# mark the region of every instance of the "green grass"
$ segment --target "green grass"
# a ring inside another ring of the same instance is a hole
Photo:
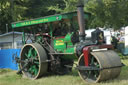
[[[22,76],[21,75],[17,75],[16,72],[17,71],[13,71],[5,69],[1,69],[0,72],[0,85],[95,85],[93,84],[95,83],[92,83],[90,84],[81,80],[76,70],[73,70],[73,72],[67,75],[60,76],[56,75],[49,75],[36,80],[31,80],[26,78],[22,78]],[[123,67],[121,73],[119,77],[113,80],[109,80],[104,82],[98,83],[95,84],[96,85],[127,85],[128,83],[128,59],[122,60],[122,62],[127,65]]]

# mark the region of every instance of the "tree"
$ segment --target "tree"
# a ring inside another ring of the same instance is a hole
[[[78,0],[63,0],[63,3],[59,3],[61,4],[57,3],[59,4],[53,6],[53,5],[47,8],[50,10],[55,10],[57,14],[58,13],[63,13],[76,11],[76,6],[78,2]],[[62,4],[62,6],[59,5]]]
[[[60,0],[53,0],[51,3],[51,0],[0,0],[0,32],[1,30],[3,34],[6,30],[5,31],[6,25],[7,24],[9,24],[9,31],[11,31],[11,28],[10,23],[17,21],[29,19],[34,18],[45,16],[53,14],[55,14],[55,11],[51,10],[48,10],[48,7],[52,5],[53,5],[53,6],[57,4],[55,3],[60,3],[64,1]],[[13,3],[10,2],[14,1],[13,2]]]
[[[76,5],[78,4],[78,0],[42,0],[0,0],[0,32],[1,30],[3,34],[5,32],[6,24],[9,24],[15,21],[17,21],[29,19],[34,18],[41,17],[58,13],[63,13],[75,11],[77,10]],[[91,13],[92,16],[91,17],[88,24],[87,24],[90,28],[101,27],[111,28],[118,29],[123,26],[127,26],[128,24],[128,10],[127,12],[128,6],[128,1],[126,0],[82,0],[86,2],[85,5],[84,10],[87,12]],[[11,7],[11,1],[13,1],[13,5]],[[9,31],[11,31],[11,27],[9,27]]]
[[[92,19],[90,25],[90,27],[105,27],[109,28],[110,27],[115,29],[119,29],[120,27],[128,25],[127,23],[128,23],[127,19],[128,17],[127,12],[128,6],[128,2],[123,0],[90,0],[86,6],[86,11],[90,12],[92,15]]]
[[[127,0],[83,0],[86,2],[85,5],[84,10],[87,12],[91,13],[91,15],[92,15],[90,20],[89,21],[88,25],[90,28],[103,27],[110,28],[119,29],[120,27],[128,25],[128,20],[127,22],[128,14],[127,16],[128,12],[127,10],[128,8],[128,4]],[[49,10],[54,10],[58,13],[70,12],[75,11],[76,11],[76,6],[78,2],[77,0],[64,0],[65,4],[65,7],[63,8],[59,7],[58,4],[55,6],[53,6],[49,7]]]
[[[49,0],[29,0],[29,3],[27,5],[27,9],[28,7],[27,11],[26,16],[30,18],[35,18],[39,17],[46,16],[50,15],[55,14],[55,10],[48,10],[48,7],[52,5],[52,6],[56,6],[55,5],[63,2],[63,0],[51,0],[53,1]]]
[[[12,0],[14,4],[13,3],[13,7],[12,8],[11,1],[9,0],[1,0],[0,3],[0,32],[4,33],[5,31],[6,33],[6,29],[4,28],[6,28],[6,24],[8,24],[9,28],[9,32],[10,31],[12,30],[10,24],[11,23],[15,21],[17,21],[23,19],[23,17],[22,17],[24,13],[24,12],[27,8],[23,6],[23,2],[24,3],[27,1],[25,0],[14,0],[16,1]]]

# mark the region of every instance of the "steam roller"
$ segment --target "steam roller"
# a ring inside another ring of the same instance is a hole
[[[121,71],[122,64],[120,58],[117,53],[113,51],[113,46],[105,43],[105,38],[104,33],[101,29],[97,28],[93,31],[90,33],[92,37],[86,37],[85,30],[85,21],[89,19],[90,13],[85,13],[84,10],[84,5],[78,4],[77,8],[77,12],[72,12],[43,17],[36,19],[29,20],[25,21],[17,22],[12,23],[12,27],[15,28],[21,28],[26,29],[28,25],[28,30],[23,32],[23,36],[22,36],[24,46],[22,47],[20,55],[20,58],[15,56],[14,57],[14,58],[18,64],[19,62],[20,68],[18,72],[18,73],[22,73],[27,77],[31,79],[36,79],[48,73],[52,73],[54,74],[61,75],[66,74],[72,71],[73,65],[75,60],[78,60],[78,63],[75,68],[78,70],[78,73],[82,79],[83,80],[85,81],[94,83],[103,81],[111,79],[118,77]],[[27,44],[27,40],[29,40],[29,37],[32,42],[31,44]],[[26,39],[25,39],[26,34],[24,33],[28,34]],[[66,29],[67,27],[72,28],[70,29]],[[28,33],[29,31],[30,29],[30,33]],[[59,27],[57,26],[62,25]],[[53,28],[58,28],[56,29]],[[79,33],[78,31],[79,28]],[[66,31],[65,33],[63,32]],[[31,35],[32,32],[32,37]]]
[[[35,43],[31,44],[25,44],[22,49],[21,52],[21,56],[20,54],[21,58],[21,61],[25,61],[20,63],[20,68],[25,70],[22,71],[23,74],[29,78],[34,79],[35,79],[43,75],[47,72],[48,65],[47,62],[43,62],[47,60],[47,56],[46,52],[43,47],[39,44],[38,43]]]
[[[89,59],[89,64],[85,69],[85,59],[84,54],[81,55],[78,60],[78,66],[82,67],[80,68],[78,72],[80,76],[82,79],[83,80],[88,82],[92,82],[94,83],[107,80],[112,79],[118,77],[121,71],[121,65],[122,67],[120,57],[112,50],[107,50],[105,51],[98,51],[90,52]]]

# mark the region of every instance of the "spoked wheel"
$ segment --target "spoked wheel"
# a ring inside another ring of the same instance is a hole
[[[35,79],[41,76],[47,72],[48,65],[46,61],[47,60],[47,56],[45,51],[43,47],[39,44],[38,43],[34,43],[32,44],[28,44],[24,45],[21,51],[21,61],[25,61],[23,62],[21,62],[20,65],[21,69],[25,69],[22,71],[23,74],[29,78],[34,79]]]
[[[89,64],[90,67],[92,67],[100,69],[101,70],[79,70],[79,72],[78,72],[80,76],[84,81],[96,83],[97,82],[103,81],[117,77],[120,73],[121,69],[121,62],[120,58],[114,51],[110,50],[106,51],[98,52],[91,52],[90,55],[91,53],[89,60],[90,63]],[[78,62],[78,66],[85,66],[84,57],[84,55],[82,54],[79,59]]]

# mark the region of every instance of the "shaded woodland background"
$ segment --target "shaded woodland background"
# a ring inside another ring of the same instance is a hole
[[[24,20],[26,20],[41,17],[55,14],[76,11],[76,6],[78,3],[78,1],[76,0],[0,0],[0,34],[1,34],[6,32],[6,28],[8,25],[9,31],[12,31],[10,24],[13,22]],[[84,0],[85,8],[84,6],[84,11],[87,12],[91,13],[91,15],[92,15],[90,19],[86,25],[89,28],[103,27],[106,28],[112,28],[116,30],[128,25],[128,0]]]

